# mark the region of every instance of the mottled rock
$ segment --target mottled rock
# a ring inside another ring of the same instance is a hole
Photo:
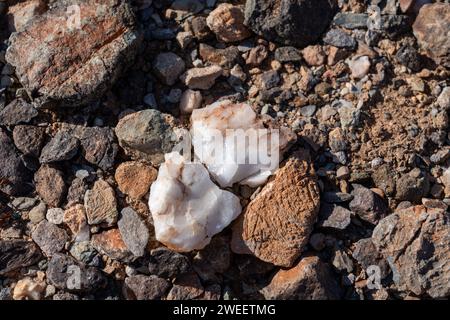
[[[251,33],[244,24],[244,14],[242,6],[237,6],[227,3],[222,3],[217,6],[208,16],[206,21],[209,27],[216,35],[219,40],[226,42],[235,42],[243,40],[251,35]]]
[[[369,189],[361,186],[358,186],[352,191],[353,199],[349,204],[349,207],[351,211],[358,215],[361,219],[373,224],[377,224],[379,220],[388,214],[388,208],[384,200],[380,196]]]
[[[294,47],[290,46],[286,46],[284,47],[278,47],[275,51],[275,59],[280,62],[284,63],[289,62],[298,62],[302,60],[302,56],[301,51]]]
[[[101,96],[112,84],[132,59],[139,43],[139,35],[136,30],[133,12],[130,5],[124,1],[108,0],[107,2],[98,0],[89,1],[83,0],[65,1],[60,3],[52,9],[30,21],[25,30],[21,32],[13,34],[10,40],[11,44],[7,51],[6,56],[7,61],[16,68],[16,73],[20,81],[28,91],[32,97],[39,100],[40,104],[53,101],[72,106],[83,104],[94,100]],[[67,8],[72,5],[78,5],[81,19],[77,21],[73,11]],[[75,25],[79,22],[80,26]]]
[[[14,288],[13,295],[13,300],[41,300],[46,287],[45,281],[39,280],[36,281],[30,278],[25,278],[20,280],[19,280]]]
[[[395,175],[392,171],[392,170],[388,164],[383,164],[375,169],[372,174],[372,178],[376,186],[381,189],[384,193],[388,195],[392,195],[395,191]]]
[[[29,219],[32,224],[36,224],[45,219],[47,210],[47,207],[44,202],[40,202],[38,205],[31,209],[28,215],[29,217]]]
[[[46,275],[49,282],[57,288],[61,290],[67,290],[71,292],[94,292],[104,287],[106,283],[106,279],[98,269],[93,267],[87,267],[79,263],[73,258],[67,255],[57,253],[49,260]]]
[[[24,99],[19,98],[12,101],[4,108],[0,110],[0,125],[4,125],[9,126],[17,125],[23,123],[28,123],[34,118],[38,115],[38,111],[30,104],[23,100]]]
[[[187,89],[183,94],[181,98],[179,107],[182,114],[190,114],[196,109],[200,108],[203,99],[200,91],[196,91],[189,89]]]
[[[433,298],[443,298],[450,295],[450,253],[448,249],[450,238],[449,218],[448,213],[441,209],[428,209],[423,206],[414,206],[406,209],[397,211],[380,221],[373,231],[372,240],[375,246],[388,262],[393,273],[393,278],[398,290],[410,292],[416,295],[427,294]]]
[[[158,78],[166,84],[170,86],[175,84],[179,77],[185,70],[185,64],[183,60],[178,56],[175,53],[169,52],[165,53],[161,53],[157,55],[154,61],[153,66],[154,71]]]
[[[63,218],[63,222],[67,225],[75,238],[83,237],[86,233],[89,238],[89,228],[87,223],[86,212],[84,206],[80,204],[75,204],[77,205],[72,206],[65,210]]]
[[[310,66],[320,66],[324,64],[326,57],[321,45],[313,45],[307,47],[303,49],[303,57],[306,63]]]
[[[214,65],[218,65],[228,71],[235,65],[241,61],[241,53],[236,46],[230,46],[223,49],[217,49],[213,47],[206,44],[201,43],[199,46],[199,54],[203,61]]]
[[[335,15],[333,20],[333,24],[344,28],[347,29],[367,29],[368,15],[363,13],[344,12],[340,12]]]
[[[85,195],[84,204],[86,211],[88,221],[90,225],[100,224],[104,224],[108,226],[112,226],[116,223],[118,215],[117,207],[117,203],[114,190],[106,181],[100,179],[96,181],[92,190],[88,190]]]
[[[0,240],[0,277],[7,273],[23,267],[27,267],[35,264],[40,261],[42,256],[37,246],[33,242],[29,242],[22,240]]]
[[[357,56],[350,60],[348,64],[351,71],[351,74],[354,79],[361,79],[365,77],[369,72],[371,65],[371,64],[370,60],[368,56]]]
[[[356,40],[350,35],[343,31],[339,29],[331,29],[331,30],[327,32],[323,39],[324,42],[335,47],[349,49],[354,49],[356,46]]]
[[[65,230],[56,226],[56,225],[49,222],[43,219],[36,227],[33,231],[31,236],[33,240],[47,256],[51,256],[57,252],[61,252],[64,248],[66,243],[69,239]]]
[[[115,129],[116,134],[120,145],[125,151],[129,155],[134,159],[140,159],[149,160],[152,164],[157,165],[164,161],[164,154],[170,152],[178,140],[178,138],[173,126],[175,120],[172,116],[165,114],[153,109],[148,109],[125,116],[119,122]]]
[[[161,299],[165,294],[169,290],[170,286],[169,282],[163,279],[153,275],[149,276],[140,275],[137,275],[126,278],[124,284],[124,290],[126,295],[129,299],[142,300],[154,300]]]
[[[0,191],[1,191],[9,195],[18,195],[23,194],[30,189],[26,184],[30,177],[30,173],[25,167],[18,154],[14,146],[12,141],[3,129],[0,128]]]
[[[47,10],[47,0],[29,0],[27,1],[20,1],[12,2],[9,7],[7,14],[9,31],[14,32],[18,32],[23,31],[27,23],[28,23],[35,17],[43,13]]]
[[[79,144],[79,140],[74,137],[63,131],[58,131],[55,135],[44,147],[41,152],[39,160],[42,163],[49,163],[67,160],[71,159],[75,156],[78,151]]]
[[[34,179],[36,187],[36,191],[41,198],[48,206],[53,207],[59,207],[62,202],[63,202],[67,189],[65,184],[63,175],[61,171],[50,166],[51,165],[43,164],[35,174]]]
[[[129,251],[133,252],[133,255],[139,257],[145,255],[146,247],[148,243],[150,234],[149,235],[149,231],[144,222],[136,212],[132,208],[128,207],[121,210],[121,217],[118,222],[118,227],[123,240]]]
[[[244,212],[233,227],[232,249],[235,253],[248,254],[253,254],[261,260],[285,267],[290,267],[300,255],[308,240],[319,211],[320,197],[314,171],[309,162],[309,157],[304,149],[295,156],[291,157],[283,167],[277,172],[275,176],[249,204]]]
[[[422,66],[422,61],[420,56],[417,50],[413,47],[409,45],[405,45],[398,50],[395,56],[398,62],[412,70],[413,72],[417,72],[421,70]]]
[[[149,263],[148,268],[150,273],[166,279],[170,279],[187,272],[190,270],[190,264],[189,259],[185,256],[176,252],[163,247],[161,247],[151,251],[149,259]]]
[[[426,172],[422,172],[420,169],[416,168],[408,173],[404,174],[397,180],[396,185],[396,191],[395,198],[400,201],[409,201],[413,203],[420,203],[421,199],[427,195],[429,191],[429,180]]]
[[[58,225],[63,223],[64,211],[63,209],[59,208],[52,208],[48,210],[47,209],[46,219],[51,223]]]
[[[174,282],[173,286],[169,292],[167,296],[167,300],[191,300],[195,299],[200,298],[203,293],[204,293],[204,289],[201,283],[199,278],[196,274],[191,272],[191,273],[184,274],[178,277]]]
[[[200,68],[195,68],[189,69],[182,77],[182,81],[191,89],[209,90],[215,83],[216,79],[222,75],[223,70],[220,66],[216,65]]]
[[[331,228],[339,230],[343,230],[350,225],[352,212],[344,207],[333,205],[335,206],[329,205],[322,205],[320,211],[320,215],[321,221],[319,225],[322,227]]]
[[[450,31],[450,3],[434,3],[422,6],[416,19],[413,25],[413,30],[414,34],[417,39],[420,46],[437,64],[441,64],[447,67],[450,67],[450,38],[448,34]]]
[[[450,109],[450,85],[449,87],[445,87],[440,94],[436,102],[437,102],[440,107],[447,110]]]
[[[370,237],[365,239],[362,239],[356,242],[353,249],[352,256],[365,271],[371,266],[379,266],[381,273],[381,279],[385,278],[388,274],[390,270],[386,261],[383,257],[377,250]]]
[[[131,161],[129,162],[125,162],[120,164],[115,173],[115,179],[118,185],[120,191],[134,199],[139,199],[145,196],[149,192],[151,184],[156,180],[157,174],[157,170],[152,167],[140,162]]]
[[[44,143],[45,133],[45,128],[38,127],[29,125],[18,125],[14,127],[13,133],[13,137],[14,143],[19,150],[26,156],[30,156],[38,158]]]
[[[112,259],[126,261],[130,258],[131,254],[123,240],[119,229],[110,229],[101,233],[92,235],[91,243],[94,248],[101,253],[108,256]]]
[[[332,300],[339,299],[341,295],[340,289],[328,265],[315,256],[309,256],[301,259],[299,263],[294,267],[290,269],[278,271],[272,279],[268,286],[264,287],[261,291],[266,299],[271,300],[281,299],[310,300]]]
[[[335,5],[333,1],[323,0],[298,0],[292,1],[282,0],[274,2],[271,0],[250,0],[246,2],[245,13],[245,24],[256,33],[264,37],[268,40],[298,47],[304,47],[316,41],[326,29],[333,18]]]

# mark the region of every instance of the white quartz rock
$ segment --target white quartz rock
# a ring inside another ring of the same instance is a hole
[[[237,182],[255,187],[265,183],[270,175],[278,168],[281,149],[287,145],[286,137],[281,130],[266,129],[262,121],[248,104],[242,103],[235,104],[227,100],[212,104],[202,109],[197,109],[193,111],[191,118],[192,125],[191,130],[192,141],[195,155],[201,162],[205,164],[211,174],[221,187],[228,187]]]
[[[185,252],[203,248],[210,242],[211,237],[223,230],[240,214],[242,209],[239,198],[230,192],[219,189],[211,180],[207,170],[201,163],[195,162],[187,163],[179,153],[173,152],[165,155],[165,161],[160,167],[157,179],[151,186],[149,201],[149,207],[153,217],[156,239],[172,249],[181,252]]]

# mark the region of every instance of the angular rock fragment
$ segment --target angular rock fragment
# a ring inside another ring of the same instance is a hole
[[[352,191],[353,199],[349,204],[350,210],[357,214],[360,218],[364,220],[373,224],[377,224],[379,220],[388,214],[388,208],[386,204],[382,198],[371,190],[361,186],[358,186]]]
[[[26,169],[17,152],[11,140],[4,130],[0,128],[0,191],[1,191],[9,195],[18,195],[27,192],[30,188],[26,184],[30,176],[30,172]]]
[[[227,3],[222,3],[214,10],[209,14],[206,20],[209,28],[214,32],[219,40],[226,42],[235,42],[243,40],[251,35],[251,33],[244,24],[244,14],[242,6],[237,6]]]
[[[266,129],[263,123],[249,105],[244,103],[235,104],[228,100],[212,104],[205,108],[194,110],[191,117],[192,124],[191,128],[192,142],[195,154],[207,167],[209,171],[222,187],[227,187],[237,182],[253,186],[257,186],[265,182],[270,175],[275,171],[279,163],[280,154],[286,147],[291,137],[290,131],[283,128],[279,130]]]
[[[149,276],[139,275],[134,275],[136,276],[126,277],[124,285],[124,290],[126,295],[129,299],[144,300],[154,300],[161,299],[170,288],[170,283],[166,280],[158,277],[154,275]]]
[[[100,224],[104,224],[108,226],[111,226],[115,224],[118,218],[117,203],[114,190],[106,181],[100,179],[96,181],[92,190],[88,190],[85,195],[84,204],[86,211],[88,221],[90,225]]]
[[[320,211],[320,216],[322,220],[320,224],[321,227],[337,229],[338,230],[343,230],[350,225],[352,212],[344,207],[339,206],[335,206],[322,204]]]
[[[116,134],[120,145],[133,159],[140,159],[149,160],[152,164],[157,165],[164,161],[164,154],[171,152],[178,140],[178,133],[174,126],[175,120],[172,116],[165,114],[153,109],[148,109],[128,115],[121,119],[115,129]]]
[[[87,223],[86,212],[84,206],[80,204],[72,206],[65,210],[63,218],[63,222],[68,226],[73,235],[77,241],[84,239],[89,239],[89,227]]]
[[[352,256],[365,271],[372,266],[376,266],[380,268],[381,273],[380,275],[383,280],[388,274],[390,270],[388,266],[387,262],[383,257],[377,250],[371,238],[366,238],[358,241],[354,244],[354,248]]]
[[[169,52],[165,53],[161,53],[156,57],[154,61],[153,68],[155,73],[161,80],[161,81],[170,86],[175,84],[179,77],[185,70],[185,64],[183,60],[178,56],[175,53]]]
[[[32,238],[44,253],[49,257],[58,252],[60,252],[63,250],[66,243],[69,240],[67,234],[64,229],[60,228],[53,224],[45,220],[40,222],[32,233]]]
[[[47,0],[29,0],[27,1],[20,1],[12,2],[9,7],[7,13],[9,31],[13,32],[18,32],[23,31],[27,23],[37,16],[43,13],[47,10]]]
[[[328,265],[320,260],[317,256],[308,256],[301,259],[299,263],[291,269],[278,271],[272,279],[269,285],[263,288],[261,291],[265,298],[269,300],[283,299],[306,300],[335,300],[340,298],[341,294],[340,289]]]
[[[78,150],[79,144],[79,140],[65,132],[59,131],[44,147],[41,152],[39,160],[42,163],[49,163],[67,160],[69,160],[75,156]]]
[[[200,298],[204,294],[204,289],[201,283],[199,278],[196,274],[191,272],[191,273],[184,274],[177,278],[174,282],[174,284],[167,296],[167,300],[192,300]]]
[[[157,174],[157,170],[152,167],[147,165],[143,163],[131,161],[129,162],[125,162],[120,164],[115,173],[115,179],[117,182],[119,190],[125,194],[129,195],[132,199],[139,199],[145,196],[149,191],[151,184],[156,180]]]
[[[157,180],[152,185],[149,200],[149,207],[152,214],[155,228],[156,239],[175,251],[189,251],[205,247],[210,241],[212,236],[223,230],[227,226],[241,213],[241,206],[238,197],[227,191],[220,190],[210,179],[207,170],[199,163],[186,163],[183,157],[174,152],[166,155],[166,162],[160,166]]]
[[[150,273],[166,279],[170,279],[187,272],[190,270],[190,264],[189,259],[185,256],[181,254],[163,247],[152,250],[149,259],[149,263],[148,268]]]
[[[38,127],[29,125],[18,125],[14,127],[13,133],[13,137],[14,143],[19,150],[26,156],[30,156],[38,158],[44,143],[45,133],[45,128]]]
[[[128,250],[132,252],[134,256],[139,257],[144,255],[150,236],[149,231],[144,222],[136,212],[132,208],[128,207],[121,210],[121,217],[118,222],[118,227],[121,234],[123,240],[128,249]]]
[[[52,9],[33,19],[27,24],[23,31],[13,34],[10,40],[11,44],[6,53],[6,58],[9,63],[16,68],[16,73],[20,81],[32,97],[36,99],[42,106],[49,102],[56,102],[63,105],[76,106],[90,102],[100,97],[112,84],[132,59],[139,43],[139,34],[136,28],[133,13],[130,5],[125,1],[109,0],[105,1],[95,0],[62,1]],[[78,5],[79,20],[68,6]]]
[[[201,93],[202,92],[191,90],[192,89],[187,89],[183,94],[180,101],[180,105],[179,107],[182,114],[190,114],[196,109],[200,108],[203,99]]]
[[[296,62],[301,61],[302,57],[301,51],[294,47],[290,46],[285,46],[287,47],[278,47],[275,51],[275,59],[278,61],[283,63],[288,62]]]
[[[20,268],[29,266],[38,263],[42,256],[37,246],[33,242],[29,242],[22,240],[0,240],[0,276]]]
[[[211,88],[215,83],[216,79],[222,75],[223,70],[220,66],[216,65],[212,65],[207,67],[201,68],[195,68],[189,69],[186,73],[181,76],[182,81],[191,89],[196,89],[207,90]]]
[[[14,100],[5,107],[4,109],[0,110],[0,125],[12,126],[23,123],[28,123],[34,118],[38,115],[38,112],[33,106],[22,99],[19,98]]]
[[[384,256],[393,272],[393,279],[399,291],[408,291],[418,295],[427,294],[433,298],[444,298],[450,295],[450,254],[448,247],[450,237],[449,214],[443,209],[429,209],[420,205],[400,210],[380,221],[373,231],[372,241],[379,252]]]
[[[338,48],[353,49],[355,48],[357,44],[355,39],[351,36],[345,32],[339,29],[330,29],[332,30],[328,31],[324,37],[323,41],[327,44],[331,45]]]
[[[329,25],[333,17],[335,8],[334,1],[324,0],[281,0],[277,1],[269,0],[250,0],[246,2],[245,13],[245,24],[256,33],[264,37],[268,40],[298,47],[304,47],[316,41]]]
[[[438,64],[450,67],[450,39],[449,35],[450,29],[450,3],[434,3],[422,6],[416,19],[413,25],[413,30],[414,34],[417,39],[419,44],[424,51]]]
[[[91,242],[92,246],[98,251],[103,254],[106,255],[112,259],[126,261],[131,257],[131,254],[123,240],[119,229],[110,229],[98,234],[93,234]]]
[[[307,243],[319,211],[320,197],[315,174],[305,150],[290,158],[284,166],[278,170],[275,176],[248,205],[245,211],[233,226],[232,251],[241,254],[253,254],[261,260],[285,267],[290,267],[300,255]]]

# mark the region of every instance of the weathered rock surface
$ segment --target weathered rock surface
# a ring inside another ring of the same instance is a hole
[[[118,185],[119,190],[124,193],[135,199],[139,199],[145,196],[149,191],[151,184],[156,180],[157,174],[157,170],[152,167],[147,165],[143,163],[131,161],[120,164],[115,173],[115,179]]]
[[[149,231],[144,222],[136,212],[132,208],[128,207],[121,210],[121,217],[118,222],[118,227],[121,234],[123,240],[128,249],[134,254],[132,255],[139,257],[144,255],[149,239]]]
[[[150,273],[166,279],[170,279],[187,272],[190,270],[190,264],[189,259],[185,256],[181,254],[163,247],[161,247],[151,251],[148,268]]]
[[[181,80],[191,89],[196,89],[207,90],[211,88],[215,83],[216,79],[220,77],[223,73],[223,68],[215,64],[210,66],[201,68],[195,68],[189,69],[186,73],[181,76]]]
[[[246,2],[245,13],[245,24],[256,33],[266,38],[267,40],[279,42],[288,45],[293,45],[299,47],[304,47],[316,41],[325,30],[332,20],[334,13],[334,5],[333,1],[325,0],[297,0],[293,1],[285,0],[250,0]]]
[[[75,156],[78,150],[79,144],[79,140],[65,132],[59,131],[43,148],[39,159],[41,163],[49,163],[67,160],[69,160]]]
[[[269,285],[265,287],[261,290],[265,298],[270,300],[279,299],[312,300],[332,300],[339,299],[341,294],[340,289],[336,282],[328,265],[320,260],[317,256],[308,256],[301,259],[299,263],[294,267],[290,269],[278,271],[272,279]]]
[[[40,222],[32,233],[32,238],[33,240],[47,256],[51,256],[54,254],[63,250],[66,243],[69,239],[65,230],[51,223],[46,220]]]
[[[414,34],[417,39],[420,46],[436,63],[441,64],[447,67],[450,67],[450,37],[448,36],[450,31],[450,3],[434,3],[422,6],[416,19],[413,25],[413,30]]]
[[[243,40],[251,35],[251,33],[244,24],[244,14],[242,6],[237,6],[227,3],[222,3],[214,10],[208,15],[207,20],[207,24],[211,30],[215,33],[218,39],[225,42],[234,42]]]
[[[95,249],[101,253],[106,255],[112,259],[121,260],[128,260],[131,256],[131,254],[123,240],[119,229],[110,229],[103,232],[92,236],[91,244]]]
[[[61,171],[44,163],[34,175],[34,179],[36,187],[36,191],[38,194],[47,205],[53,207],[59,207],[63,201],[67,190],[67,188],[65,184],[65,180]]]
[[[165,53],[161,53],[156,57],[154,62],[153,67],[155,73],[165,84],[170,85],[174,85],[178,79],[180,75],[184,72],[185,68],[185,62],[178,56],[175,53],[169,52]]]
[[[158,277],[154,275],[149,276],[139,275],[135,275],[125,279],[124,290],[129,299],[142,300],[154,300],[161,299],[168,290],[169,290],[170,286],[169,282],[164,279]]]
[[[14,100],[5,107],[4,109],[0,110],[0,124],[3,125],[10,126],[19,124],[24,123],[28,123],[34,118],[38,115],[38,112],[33,106],[22,99],[19,98]]]
[[[164,153],[170,153],[178,140],[177,134],[174,129],[174,118],[171,116],[152,109],[148,109],[128,115],[121,119],[115,129],[116,134],[120,145],[133,159],[142,159],[149,160],[152,164],[157,165],[164,161]]]
[[[358,186],[352,191],[353,199],[349,204],[349,208],[362,219],[373,224],[377,224],[380,219],[387,215],[388,211],[388,207],[384,201],[380,196],[369,189],[361,186]]]
[[[29,125],[18,125],[14,127],[13,134],[13,138],[15,146],[26,156],[30,156],[38,158],[44,143],[45,133],[45,128],[38,127]]]
[[[108,226],[114,225],[117,221],[118,215],[117,206],[117,202],[115,196],[115,192],[107,182],[103,180],[97,180],[94,185],[93,189],[86,192],[84,201],[84,205],[86,209],[87,218],[90,225],[100,224],[104,224]]]
[[[426,293],[433,298],[441,298],[448,297],[450,293],[450,254],[448,247],[450,240],[449,214],[443,209],[429,209],[420,205],[397,211],[380,221],[373,231],[372,240],[375,246],[388,262],[393,274],[393,279],[398,289],[402,291],[408,291],[418,295]]]
[[[221,231],[231,223],[241,212],[239,198],[230,192],[219,189],[211,180],[205,167],[198,162],[186,163],[184,157],[174,152],[166,155],[166,162],[160,166],[157,180],[152,185],[149,200],[149,207],[153,217],[156,239],[175,251],[189,251],[205,247],[214,235]]]
[[[22,194],[30,189],[26,184],[30,176],[30,174],[19,157],[18,153],[15,148],[12,141],[3,129],[0,128],[0,191],[10,195],[17,195]]]
[[[29,266],[35,264],[40,260],[42,256],[37,246],[33,242],[29,242],[22,240],[0,240],[0,276],[20,268]]]
[[[23,31],[13,34],[6,56],[7,61],[16,68],[16,72],[20,81],[28,91],[32,97],[38,99],[41,105],[47,102],[53,101],[66,105],[77,106],[97,99],[107,90],[128,64],[133,57],[139,42],[139,35],[135,26],[134,16],[131,8],[126,1],[75,0],[77,1],[62,1],[52,9],[30,21]],[[74,5],[79,5],[80,20],[73,16],[74,12],[67,7]]]
[[[319,211],[320,197],[314,171],[309,162],[309,157],[305,151],[301,151],[295,156],[291,157],[283,167],[277,172],[275,176],[248,205],[244,212],[233,227],[232,252],[244,254],[253,254],[261,260],[285,267],[290,267],[301,254],[308,240]]]

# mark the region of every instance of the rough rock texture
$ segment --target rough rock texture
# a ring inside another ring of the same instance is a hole
[[[120,120],[115,130],[120,145],[132,158],[149,160],[152,164],[157,165],[164,161],[164,154],[172,151],[178,139],[173,127],[174,118],[171,116],[152,109],[148,109],[128,115]]]
[[[45,145],[41,152],[39,160],[42,163],[48,163],[69,160],[75,156],[78,150],[79,144],[79,140],[70,135],[65,132],[60,131]]]
[[[134,162],[125,162],[119,165],[115,173],[115,179],[117,182],[119,190],[124,193],[135,199],[139,199],[145,196],[149,191],[151,185],[157,176],[157,170],[152,167],[147,165],[143,163],[132,161]]]
[[[231,4],[227,3],[222,3],[214,10],[209,14],[206,21],[209,28],[215,33],[219,40],[226,42],[231,42],[240,41],[250,36],[251,32],[245,27],[244,22],[244,14],[242,6],[235,6]]]
[[[169,290],[170,286],[169,282],[163,279],[153,275],[149,276],[139,275],[135,275],[125,279],[124,288],[128,297],[131,299],[140,300],[152,300],[161,299],[164,294]]]
[[[372,240],[375,246],[388,262],[393,272],[393,279],[398,289],[402,291],[408,291],[418,295],[425,293],[434,298],[443,298],[450,295],[450,254],[448,247],[450,237],[449,214],[443,209],[428,209],[423,206],[413,206],[406,209],[397,211],[380,221],[373,231]]]
[[[36,191],[38,194],[47,205],[53,207],[59,207],[63,200],[67,190],[67,188],[65,184],[65,180],[61,171],[44,163],[34,175],[34,179],[36,187]]]
[[[32,238],[40,248],[47,256],[51,256],[54,254],[63,250],[65,245],[68,240],[68,236],[64,229],[60,228],[53,224],[45,220],[44,220],[39,223],[35,229],[32,234]]]
[[[14,143],[19,150],[26,156],[30,156],[38,158],[44,143],[45,133],[45,129],[39,127],[27,125],[18,125],[14,127],[13,133],[13,137]]]
[[[0,240],[0,276],[20,268],[25,267],[36,264],[40,260],[42,256],[37,246],[33,242],[29,242],[22,240]]]
[[[174,152],[166,155],[166,162],[160,166],[157,180],[152,185],[149,200],[149,207],[153,217],[156,239],[172,249],[178,251],[189,251],[205,247],[214,235],[221,231],[231,223],[241,212],[239,198],[230,192],[221,190],[211,181],[207,170],[201,163],[185,163],[185,158]]]
[[[74,236],[77,240],[81,240],[83,238],[89,238],[89,227],[87,223],[86,212],[84,206],[80,204],[75,205],[70,207],[65,210],[63,218],[63,222],[67,225]]]
[[[196,89],[207,90],[211,88],[215,83],[216,79],[223,74],[223,70],[220,66],[216,65],[206,67],[202,68],[195,68],[189,69],[186,73],[181,76],[182,81],[191,89]]]
[[[31,95],[39,100],[40,104],[52,101],[56,101],[65,105],[80,105],[97,98],[106,91],[133,57],[139,42],[139,36],[135,28],[134,17],[131,8],[126,1],[109,0],[105,1],[93,0],[77,0],[75,1],[62,1],[53,9],[33,19],[22,32],[16,33],[11,37],[11,45],[8,49],[6,56],[7,61],[16,68],[16,72],[21,82]],[[68,6],[79,4],[80,20],[80,26],[76,25],[77,21],[73,16],[73,11],[68,10]]]
[[[5,109],[0,110],[0,124],[8,126],[15,125],[22,123],[28,123],[34,118],[38,115],[38,112],[33,106],[22,99],[15,99],[4,108]]]
[[[99,224],[104,224],[108,226],[111,226],[115,224],[118,218],[117,203],[115,196],[115,192],[107,182],[103,180],[97,180],[94,185],[93,189],[86,192],[84,200],[88,222],[92,225]]]
[[[121,217],[118,222],[118,227],[124,242],[127,247],[135,256],[139,257],[145,255],[145,250],[149,240],[149,232],[145,224],[138,214],[131,208],[127,207],[121,211]]]
[[[297,0],[293,1],[287,0],[250,0],[246,2],[245,13],[245,24],[249,26],[253,31],[269,40],[299,47],[304,47],[312,43],[318,39],[325,30],[333,18],[334,10],[334,1],[330,0]]]
[[[275,176],[249,204],[241,216],[233,227],[232,250],[236,253],[253,254],[261,260],[285,267],[290,267],[300,255],[308,241],[311,232],[319,211],[320,197],[314,171],[309,162],[309,155],[304,151],[290,158],[284,166],[277,172]]]
[[[269,285],[265,287],[261,290],[265,298],[271,300],[275,299],[316,300],[332,300],[339,299],[341,294],[338,286],[334,278],[328,265],[320,260],[317,256],[308,256],[301,259],[299,263],[294,267],[290,269],[278,271],[272,279]]]
[[[433,4],[427,4],[422,7],[413,25],[413,30],[420,46],[436,63],[450,67],[450,39],[449,35],[450,29],[450,3],[435,3]]]
[[[91,242],[93,247],[98,251],[106,255],[112,259],[121,260],[127,260],[131,255],[131,254],[123,240],[119,229],[110,229],[101,233],[93,235]]]
[[[388,213],[388,208],[386,204],[382,198],[378,195],[369,189],[359,186],[352,191],[353,199],[349,204],[350,210],[357,214],[361,219],[371,223],[375,224]]]
[[[180,75],[184,72],[185,68],[185,63],[180,57],[175,54],[171,52],[162,53],[157,56],[154,61],[153,68],[155,73],[165,84],[170,85],[174,85],[178,79]]]
[[[19,32],[23,30],[28,22],[32,20],[36,16],[43,13],[47,10],[47,0],[29,0],[27,1],[18,1],[17,3],[13,3],[9,6],[7,14],[8,20],[8,27],[11,32]]]
[[[187,273],[190,269],[190,264],[189,259],[185,256],[181,254],[163,247],[161,247],[156,249],[152,250],[149,258],[149,263],[148,267],[150,274],[154,274],[160,277],[168,279],[176,277],[179,274]]]
[[[27,191],[30,188],[25,184],[29,179],[30,175],[29,171],[25,167],[18,154],[14,146],[12,141],[3,129],[0,128],[0,191],[10,195],[18,195]]]

